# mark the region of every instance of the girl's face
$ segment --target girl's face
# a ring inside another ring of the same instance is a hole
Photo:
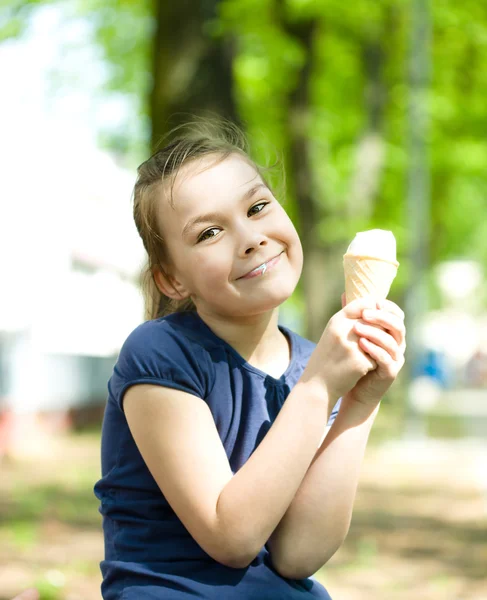
[[[170,272],[177,281],[182,294],[191,297],[200,314],[241,317],[257,315],[276,308],[292,294],[301,276],[303,260],[302,246],[291,220],[253,167],[240,155],[234,154],[218,164],[212,164],[214,157],[200,159],[183,168],[176,180],[173,191],[174,209],[169,204],[168,194],[164,194],[158,216],[172,262]]]

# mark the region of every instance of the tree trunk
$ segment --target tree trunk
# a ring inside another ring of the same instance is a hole
[[[208,0],[200,2],[189,0],[179,0],[175,2],[164,0],[155,0],[155,10],[156,20],[153,45],[153,86],[150,97],[150,113],[152,128],[151,140],[153,151],[157,148],[162,136],[172,127],[187,120],[192,115],[212,113],[226,118],[238,123],[233,93],[232,63],[233,55],[233,45],[231,40],[219,37],[211,37],[209,30],[210,23],[216,16],[218,0]]]
[[[288,138],[289,144],[287,167],[290,172],[289,177],[297,204],[300,221],[299,226],[304,255],[302,282],[306,306],[306,337],[314,341],[318,341],[328,320],[335,309],[340,307],[340,296],[343,286],[343,281],[341,255],[334,244],[327,245],[320,239],[318,227],[321,220],[327,218],[325,203],[314,197],[313,174],[310,152],[309,125],[311,116],[310,95],[310,81],[313,67],[314,41],[319,29],[319,21],[315,20],[293,24],[287,23],[283,25],[288,33],[298,40],[306,52],[307,59],[300,73],[297,85],[289,98]]]
[[[429,117],[428,94],[431,83],[431,9],[427,0],[414,0],[411,4],[411,33],[409,55],[409,75],[410,89],[408,122],[409,126],[409,149],[407,215],[406,225],[409,232],[408,244],[411,278],[406,295],[406,324],[408,331],[408,346],[406,356],[406,368],[410,381],[415,377],[415,370],[419,367],[424,346],[420,333],[421,318],[429,311],[427,277],[430,264],[431,215],[431,193],[429,143]],[[425,436],[425,424],[423,418],[416,408],[413,395],[414,387],[409,385],[406,418],[406,436]]]
[[[384,117],[384,110],[387,99],[387,91],[383,77],[383,69],[385,54],[382,40],[365,40],[362,51],[364,70],[366,76],[365,99],[365,108],[367,119],[366,127],[357,144],[355,170],[350,183],[350,191],[347,198],[347,213],[351,217],[368,220],[373,216],[374,203],[380,184],[385,155],[385,144],[382,132]]]

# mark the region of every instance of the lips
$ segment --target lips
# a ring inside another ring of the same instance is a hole
[[[265,262],[260,264],[256,267],[243,276],[237,279],[246,279],[258,276],[266,272],[266,270],[273,267],[279,261],[281,254],[285,251],[283,251]]]

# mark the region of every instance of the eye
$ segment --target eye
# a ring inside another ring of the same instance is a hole
[[[198,243],[205,240],[211,238],[216,236],[214,235],[209,235],[208,237],[204,237],[208,234],[213,231],[219,228],[215,228],[211,228],[203,232],[198,239],[197,242]]]
[[[262,202],[252,206],[249,210],[249,215],[253,209],[255,209],[258,207],[262,207],[261,209],[252,214],[256,214],[262,211],[263,209],[269,202]]]
[[[210,233],[216,230],[219,230],[220,228],[214,227],[208,229],[201,234],[197,240],[197,243],[216,237],[216,234],[212,234]],[[267,201],[263,201],[253,206],[249,209],[248,214],[250,216],[260,213],[269,202]],[[254,211],[253,210],[259,208],[259,209]]]

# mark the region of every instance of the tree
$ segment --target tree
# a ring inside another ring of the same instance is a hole
[[[355,3],[353,9],[334,1],[299,3],[268,0],[260,4],[260,11],[251,10],[252,0],[227,0],[223,3],[222,19],[237,38],[239,49],[236,78],[241,109],[251,130],[265,130],[267,139],[273,137],[281,145],[287,170],[289,210],[301,234],[305,256],[302,284],[305,299],[307,320],[306,335],[314,340],[318,339],[330,315],[340,307],[340,295],[343,289],[342,256],[355,231],[369,227],[380,200],[382,178],[386,157],[385,125],[389,82],[386,73],[388,55],[384,45],[385,34],[404,16],[386,2],[371,12],[364,1]],[[392,45],[401,39],[402,30],[398,27],[398,34],[388,36]],[[361,12],[368,14],[366,20],[359,19]],[[272,109],[262,110],[264,104]]]
[[[400,0],[357,0],[351,4],[338,0],[209,0],[197,3],[144,0],[78,0],[71,4],[93,24],[96,40],[112,70],[107,88],[134,99],[133,121],[107,137],[109,143],[135,161],[129,150],[137,145],[138,156],[145,156],[166,128],[171,115],[208,109],[243,123],[253,143],[255,158],[265,164],[269,148],[282,155],[288,182],[286,193],[280,198],[297,227],[306,253],[305,268],[296,301],[306,300],[307,336],[316,341],[330,315],[340,306],[340,293],[343,288],[341,257],[355,232],[374,227],[394,230],[401,266],[390,297],[402,304],[402,296],[414,273],[408,254],[409,233],[405,219],[406,173],[408,161],[407,104],[409,84],[406,65],[411,5]],[[477,218],[487,207],[487,143],[483,134],[486,123],[485,97],[487,82],[481,67],[487,59],[487,5],[471,0],[459,4],[449,0],[432,4],[432,38],[433,74],[428,100],[431,122],[431,228],[436,234],[426,243],[432,264],[456,256],[476,256],[487,262],[487,221]],[[43,2],[12,2],[8,13],[17,23],[0,31],[18,33],[27,12]]]
[[[181,0],[177,2],[167,2],[167,0],[157,0],[156,5],[152,60],[153,85],[150,94],[150,115],[152,127],[151,145],[154,151],[160,138],[167,130],[171,117],[177,117],[170,122],[176,124],[185,120],[188,114],[198,114],[209,111],[238,123],[238,119],[233,90],[232,63],[235,55],[231,37],[216,35],[212,27],[216,25],[218,0],[211,0],[196,3],[191,0]]]

